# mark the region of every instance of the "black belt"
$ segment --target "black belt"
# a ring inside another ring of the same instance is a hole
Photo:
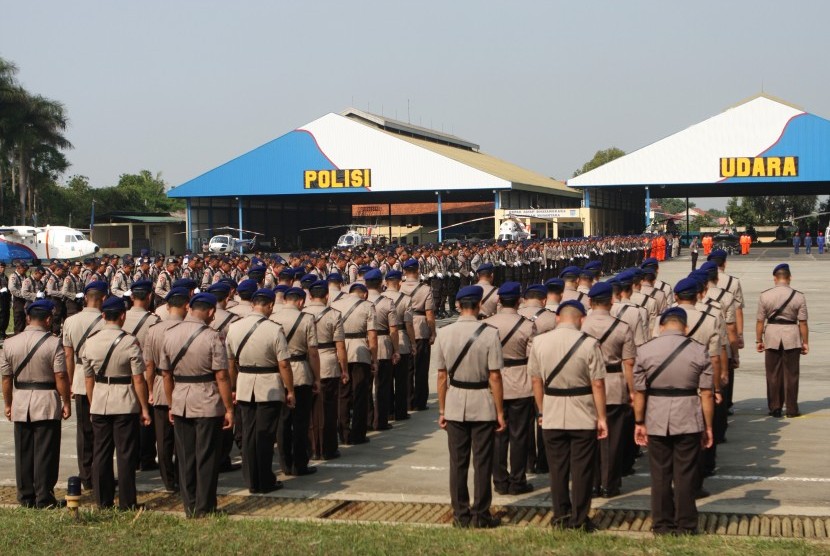
[[[415,315],[422,316],[426,316],[426,311],[413,311],[411,312]]]
[[[336,342],[325,342],[323,343],[318,343],[318,349],[324,349],[335,348],[336,346]]]
[[[238,372],[244,374],[275,374],[279,373],[278,367],[260,367],[242,366],[238,368]],[[291,358],[288,360],[292,360]]]
[[[768,324],[785,325],[794,325],[799,324],[795,321],[792,321],[783,319],[779,319],[775,318],[776,319],[768,319],[767,322]]]
[[[128,385],[132,383],[132,376],[120,376],[116,377],[102,376],[95,376],[95,382],[97,383],[113,385]]]
[[[528,362],[528,358],[524,358],[522,359],[504,359],[504,367],[512,367],[526,365]]]
[[[365,333],[345,333],[345,338],[350,339],[365,339],[367,338],[367,334]]]
[[[587,395],[592,394],[593,390],[591,386],[583,386],[585,387],[565,388],[553,388],[549,387],[545,388],[545,394],[550,396],[559,397],[570,397]]]
[[[208,374],[192,375],[174,375],[174,381],[184,384],[199,383],[207,383],[215,381],[215,375],[212,373]]]
[[[390,333],[390,331],[388,330],[376,330],[377,337],[378,336],[388,336]]]
[[[15,382],[14,387],[18,390],[55,390],[57,385],[53,382]]]
[[[621,363],[616,363],[618,364],[614,364],[606,365],[606,372],[609,373],[620,373],[624,370]]]
[[[487,389],[489,386],[489,381],[471,382],[459,381],[454,379],[450,379],[450,385],[457,388],[463,389],[474,390]]]
[[[651,388],[646,391],[649,396],[662,397],[687,397],[698,396],[698,389],[693,388],[689,389],[671,388]]]
[[[289,357],[289,361],[294,362],[308,361],[307,360],[307,354],[295,354],[297,355],[292,355]]]

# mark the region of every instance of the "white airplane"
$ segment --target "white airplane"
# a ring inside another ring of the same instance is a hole
[[[91,241],[87,240],[79,230],[63,226],[32,227],[28,226],[0,226],[0,260],[9,261],[16,259],[28,260],[35,259],[47,260],[54,259],[77,259],[87,257],[99,251],[99,247]]]

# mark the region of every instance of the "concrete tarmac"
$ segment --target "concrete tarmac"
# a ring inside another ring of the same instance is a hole
[[[741,279],[746,300],[744,336],[748,347],[741,351],[741,366],[736,373],[734,416],[729,420],[728,442],[718,447],[718,472],[704,483],[712,495],[697,504],[701,511],[830,516],[830,433],[830,376],[830,296],[825,296],[825,280],[830,267],[830,254],[819,256],[815,247],[810,255],[793,255],[790,248],[754,248],[749,256],[732,256],[727,264],[727,272]],[[448,503],[448,455],[446,434],[437,427],[437,401],[433,374],[429,410],[412,414],[409,420],[394,424],[393,430],[370,434],[370,444],[341,447],[342,458],[327,462],[317,462],[318,474],[304,477],[281,477],[286,487],[274,496]],[[789,262],[793,273],[793,286],[806,294],[810,317],[810,353],[802,358],[799,402],[803,416],[792,419],[777,419],[767,416],[763,355],[754,351],[755,315],[759,293],[772,285],[771,270],[779,262]],[[609,500],[594,499],[595,507],[635,509],[649,509],[649,482],[647,456],[637,460],[636,474],[623,480],[623,495]],[[0,484],[14,485],[13,431],[11,422],[0,421]],[[77,474],[75,451],[75,416],[63,424],[62,456],[59,486],[64,486],[67,477]],[[521,497],[495,495],[495,503],[515,505],[549,503],[548,476],[529,476],[537,490]],[[659,278],[673,284],[691,270],[690,258],[686,255],[662,264]],[[220,475],[220,492],[247,494],[240,471]],[[139,488],[145,490],[162,488],[157,471],[139,473]]]

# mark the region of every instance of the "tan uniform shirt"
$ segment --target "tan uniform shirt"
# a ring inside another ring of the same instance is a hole
[[[154,406],[169,406],[169,402],[166,395],[163,384],[162,370],[159,366],[162,356],[162,349],[166,332],[170,328],[184,320],[178,316],[171,316],[168,320],[160,321],[149,328],[146,335],[144,344],[142,344],[142,353],[145,365],[152,360],[155,366],[154,378],[152,385],[147,386],[152,389]]]
[[[647,317],[647,311],[643,308],[631,303],[627,299],[613,304],[610,313],[613,316],[622,320],[628,324],[632,332],[634,340],[635,346],[639,346],[647,341],[647,335],[645,329],[645,323],[643,319]]]
[[[730,292],[733,296],[738,307],[743,308],[745,307],[744,297],[741,282],[739,278],[723,273],[725,272],[719,271],[717,286]]]
[[[230,324],[240,319],[239,316],[217,306],[214,316],[214,319],[210,326],[225,336]]]
[[[192,376],[211,374],[228,368],[226,350],[220,334],[208,326],[191,344],[173,371],[173,375]],[[173,397],[170,407],[174,415],[189,418],[219,417],[225,415],[225,408],[215,381],[203,383],[184,383],[176,382],[173,391]],[[171,370],[169,367],[187,341],[205,323],[189,314],[183,321],[172,326],[165,332],[158,367],[163,370]]]
[[[129,384],[111,384],[95,382],[89,413],[99,415],[115,415],[139,413],[140,405],[131,380]],[[114,323],[105,323],[101,329],[91,334],[80,352],[85,377],[98,377],[101,373],[103,362],[115,341],[124,331]],[[126,333],[115,347],[102,376],[109,377],[130,377],[143,374],[144,368],[142,355],[136,338]]]
[[[160,320],[157,315],[152,314],[141,308],[134,306],[126,312],[125,322],[122,329],[133,336],[138,340],[139,346],[143,349],[146,344],[146,340],[150,327],[158,323]]]
[[[709,353],[710,357],[718,356],[721,352],[721,335],[717,318],[710,314],[697,310],[693,305],[685,304],[678,304],[687,314],[687,319],[688,337],[692,338],[705,347]]]
[[[315,323],[313,317],[302,312],[292,305],[286,305],[284,310],[271,316],[272,321],[280,324],[285,335],[289,354],[294,359],[305,355],[305,359],[290,362],[293,375],[293,386],[311,385],[314,381],[313,373],[308,360],[308,350],[317,346],[318,342]],[[287,337],[291,333],[291,338]]]
[[[401,283],[400,291],[411,297],[411,307],[413,314],[413,324],[416,340],[423,339],[429,339],[431,336],[431,330],[428,324],[425,314],[426,311],[434,311],[434,301],[431,288],[425,284],[421,284],[416,281],[405,281]]]
[[[250,402],[285,401],[285,389],[281,376],[278,371],[278,362],[288,360],[290,356],[283,328],[276,322],[266,319],[260,313],[253,313],[229,325],[226,342],[228,357],[236,361],[238,367],[256,367],[272,369],[270,373],[238,373],[236,385],[236,397],[238,401]],[[237,354],[241,342],[258,321],[259,324],[239,354]]]
[[[544,394],[542,429],[581,430],[595,429],[597,424],[597,414],[592,394],[577,396],[552,396]],[[529,360],[528,372],[532,378],[536,377],[541,379],[543,384],[559,362],[578,340],[583,333],[571,324],[560,324],[556,329],[535,338]],[[588,337],[548,386],[555,388],[573,388],[591,386],[591,380],[605,379],[606,373],[603,358],[599,344],[595,339]]]
[[[733,295],[727,291],[718,287],[710,286],[707,291],[706,296],[703,301],[708,304],[710,303],[708,300],[714,301],[720,304],[723,316],[727,324],[731,324],[736,322],[736,316],[735,312],[736,308],[735,303],[735,299]]]
[[[378,292],[369,291],[368,301],[374,305],[375,311],[375,323],[378,334],[378,360],[391,360],[397,346],[393,346],[391,338],[388,332],[391,327],[397,327],[400,334],[401,324],[398,319],[398,314],[393,302],[390,298],[383,296]]]
[[[542,334],[556,328],[556,314],[545,307],[534,305],[526,305],[519,309],[518,313],[533,322],[536,330],[535,334]]]
[[[661,290],[650,284],[642,283],[640,292],[653,298],[657,305],[657,315],[660,315],[668,306],[668,299],[664,291]]]
[[[533,338],[537,333],[536,327],[532,321],[524,317],[515,309],[502,307],[497,314],[487,318],[484,322],[496,328],[501,342],[504,366],[502,370],[503,400],[526,398],[533,396],[532,384],[527,372],[527,362],[532,344]],[[510,332],[518,325],[514,333]]]
[[[411,346],[413,339],[410,339],[406,328],[406,323],[413,323],[414,330],[414,316],[411,307],[411,297],[401,292],[387,289],[382,295],[391,300],[396,309],[399,326],[398,335],[399,339],[398,352],[402,355],[410,354],[412,350]]]
[[[169,309],[166,303],[160,306],[155,309],[155,314],[161,321],[169,319]]]
[[[595,309],[584,319],[581,331],[598,340],[603,339],[616,321],[618,323],[608,335],[600,344],[601,351],[606,369],[606,404],[611,405],[629,404],[630,399],[627,383],[621,366],[623,360],[636,359],[636,349],[633,332],[626,322],[611,316],[610,312],[600,309]]]
[[[491,326],[487,324],[456,369],[453,378],[458,381],[467,382],[489,382],[490,370],[501,370],[503,366],[503,356],[498,330]],[[445,419],[453,421],[487,422],[497,420],[495,403],[489,388],[481,389],[468,389],[458,388],[449,384],[445,402]],[[456,322],[439,329],[431,351],[430,371],[434,372],[440,369],[450,370],[457,359],[467,341],[483,323],[470,316],[460,316]]]
[[[85,344],[91,334],[102,327],[104,322],[101,312],[97,309],[85,307],[82,311],[66,319],[63,325],[62,338],[64,347],[70,347],[74,350],[76,366],[71,387],[73,393],[79,395],[86,395],[84,373],[80,365],[80,359],[79,348],[82,339]]]
[[[228,306],[227,310],[232,313],[237,315],[241,317],[245,317],[252,313],[253,309],[250,300],[239,300],[237,304],[232,307]]]
[[[496,314],[499,302],[498,289],[484,280],[481,280],[475,284],[483,288],[483,295],[480,308],[480,315],[483,319]]]
[[[369,330],[376,330],[374,305],[367,301],[362,300],[354,295],[349,295],[335,303],[331,306],[341,312],[342,316],[344,333],[346,337],[345,342],[348,363],[357,363],[372,364],[372,356],[366,336]],[[348,338],[349,334],[362,335],[362,337]],[[357,304],[360,304],[353,311],[352,307]]]
[[[587,293],[579,291],[577,289],[566,286],[562,293],[562,297],[560,303],[570,300],[575,300],[581,302],[587,312],[590,308],[589,297],[588,299]]]
[[[316,328],[319,354],[321,379],[337,378],[341,377],[341,368],[337,356],[335,341],[345,341],[340,312],[327,306],[321,302],[311,299],[306,304],[303,311],[313,316]]]
[[[61,418],[61,403],[59,394],[54,386],[51,390],[30,390],[17,388],[17,383],[31,382],[40,383],[55,383],[56,375],[66,372],[64,353],[59,339],[51,336],[40,346],[20,373],[14,382],[11,418],[12,422],[20,422],[50,420],[57,420]],[[0,354],[0,376],[13,376],[19,365],[48,331],[41,327],[30,325],[21,333],[6,339]]]
[[[646,408],[645,423],[649,435],[664,436],[698,433],[705,429],[705,425],[699,395],[676,397],[648,396]],[[693,340],[664,370],[651,385],[652,388],[669,389],[711,389],[713,385],[712,377],[713,371],[709,355],[704,346]],[[642,392],[647,391],[647,380],[686,338],[680,332],[667,331],[639,348],[634,373],[635,390]]]
[[[646,331],[647,339],[650,339],[652,330],[654,323],[659,317],[658,306],[657,301],[652,297],[645,294],[641,291],[633,291],[630,298],[630,301],[646,310],[648,314],[645,331]]]
[[[792,349],[801,348],[803,340],[798,325],[768,323],[767,321],[778,308],[782,307],[794,290],[796,294],[776,317],[778,321],[800,322],[809,320],[806,301],[804,294],[787,286],[778,285],[761,293],[758,304],[757,319],[765,322],[764,337],[764,344],[767,349]]]

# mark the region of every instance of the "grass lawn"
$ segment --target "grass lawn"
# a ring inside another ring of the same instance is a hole
[[[432,527],[277,521],[258,519],[233,519],[222,517],[200,520],[186,520],[179,517],[152,512],[132,513],[85,511],[77,523],[64,511],[43,511],[0,508],[0,526],[5,554],[104,554],[111,556],[194,553],[229,554],[394,554],[400,556],[415,554],[486,554],[534,556],[540,554],[705,554],[753,556],[763,554],[830,554],[830,545],[793,541],[781,541],[709,536],[671,539],[603,534],[564,533],[532,528],[505,528],[487,531]]]

